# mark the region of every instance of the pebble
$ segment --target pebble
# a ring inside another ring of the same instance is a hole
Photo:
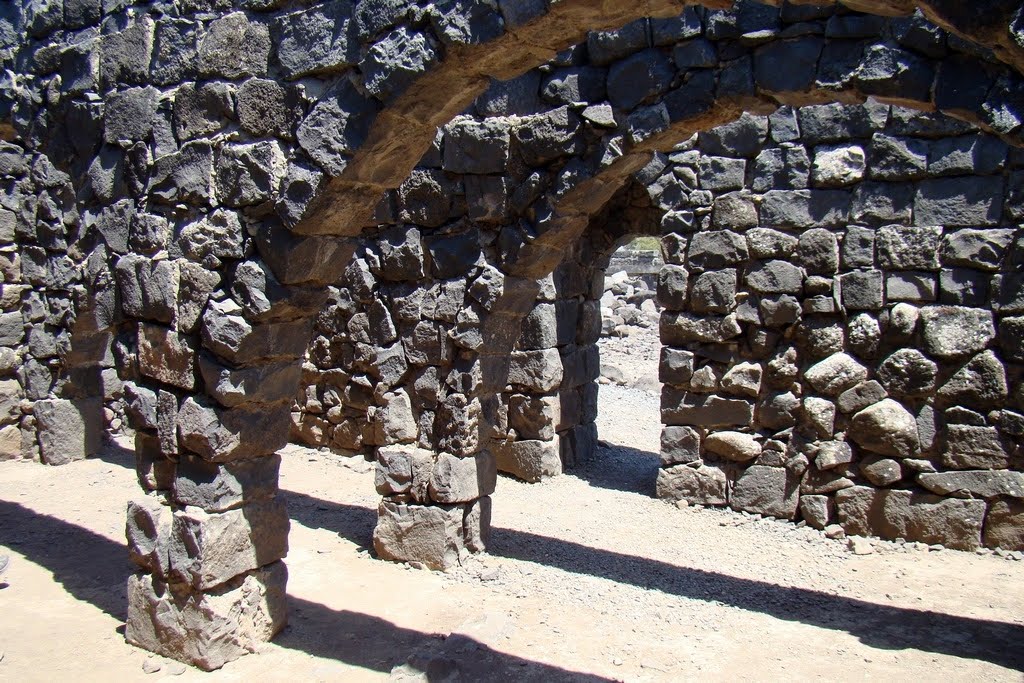
[[[162,667],[161,663],[154,658],[147,658],[142,665],[142,669],[145,673],[150,674],[156,673],[161,671]]]
[[[871,542],[866,538],[855,536],[849,538],[848,543],[848,548],[856,555],[867,555],[875,553],[875,549]]]
[[[830,539],[842,539],[846,537],[845,531],[839,524],[831,524],[833,525],[826,526],[824,530],[825,536]]]
[[[167,674],[174,676],[178,676],[184,674],[186,670],[186,666],[179,662],[173,662],[167,666]]]

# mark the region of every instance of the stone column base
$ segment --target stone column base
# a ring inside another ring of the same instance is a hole
[[[490,531],[491,497],[483,497],[470,503],[451,505],[426,505],[404,504],[383,500],[378,509],[378,522],[374,530],[373,541],[376,552],[382,559],[422,564],[428,568],[442,571],[460,565],[462,552],[481,552],[485,550]]]
[[[137,574],[128,579],[128,614],[125,639],[132,644],[161,655],[193,665],[207,671],[218,669],[228,662],[255,651],[260,644],[268,641],[285,626],[287,619],[286,594],[287,570],[283,562],[279,561],[246,573],[210,591],[200,592],[167,584],[149,574]]]

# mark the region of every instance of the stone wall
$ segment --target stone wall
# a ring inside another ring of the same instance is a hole
[[[807,522],[819,528],[838,522],[850,533],[914,540],[969,549],[984,545],[1023,548],[1024,449],[1024,341],[1021,336],[1024,308],[1023,156],[1000,141],[947,118],[885,107],[828,105],[780,111],[767,118],[750,117],[700,136],[694,149],[671,154],[666,161],[675,176],[695,179],[705,193],[691,209],[666,213],[663,245],[667,265],[660,274],[662,357],[662,468],[657,495]]]
[[[601,283],[614,246],[630,235],[662,233],[666,266],[659,278],[663,341],[664,429],[659,495],[825,525],[840,521],[849,531],[970,547],[982,544],[1020,547],[1014,515],[1024,490],[1020,483],[1021,395],[1020,341],[1011,330],[1020,325],[1022,154],[997,139],[954,119],[873,103],[781,109],[770,117],[749,116],[695,137],[644,169],[649,184],[600,215],[554,273],[540,282],[540,293],[515,344],[507,384],[497,408],[491,445],[499,469],[531,481],[556,475],[590,452],[595,445]],[[353,399],[353,364],[327,351],[346,347],[351,329],[329,331],[327,322],[372,310],[352,302],[347,309],[330,309],[309,355],[322,370],[308,372],[294,415],[304,442],[354,451],[387,442],[375,424],[371,396]],[[852,510],[890,509],[883,517],[864,519]],[[420,399],[412,398],[407,420],[422,419]],[[864,504],[879,497],[899,504]],[[959,347],[956,330],[971,343]]]
[[[5,140],[0,248],[5,263],[2,331],[19,379],[0,428],[18,426],[28,454],[47,458],[47,425],[74,424],[75,444],[55,443],[51,451],[77,456],[92,450],[101,420],[117,425],[118,408],[97,420],[101,403],[123,392],[125,416],[135,432],[140,494],[128,510],[128,545],[139,572],[129,579],[128,640],[210,669],[255,648],[284,625],[288,520],[277,486],[278,450],[284,444],[315,316],[327,325],[331,357],[322,369],[347,372],[339,424],[365,410],[360,447],[374,449],[382,498],[375,540],[380,556],[443,568],[486,546],[502,393],[509,384],[513,348],[542,285],[632,183],[677,219],[684,197],[665,184],[663,154],[695,133],[752,113],[819,102],[861,102],[867,97],[950,113],[1018,146],[1024,139],[1021,88],[1024,59],[1021,8],[1005,2],[978,16],[941,0],[856,0],[858,11],[824,0],[820,6],[710,0],[688,8],[673,0],[615,3],[588,0],[414,3],[333,1],[297,5],[273,0],[27,0],[0,3],[0,136]],[[822,207],[805,207],[816,221]]]

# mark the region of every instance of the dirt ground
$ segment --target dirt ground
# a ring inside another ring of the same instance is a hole
[[[125,502],[137,491],[128,443],[113,444],[101,456],[56,469],[25,462],[0,463],[0,552],[12,555],[0,589],[0,680],[191,680],[228,681],[417,679],[426,680],[677,680],[878,679],[1021,680],[1024,661],[1024,562],[947,550],[935,551],[876,541],[873,554],[860,555],[810,529],[722,510],[680,509],[652,498],[658,435],[657,395],[637,388],[606,386],[601,388],[601,449],[594,460],[571,474],[536,486],[501,477],[495,499],[492,551],[445,575],[375,560],[369,548],[377,501],[368,464],[294,447],[287,449],[281,476],[293,522],[289,557],[290,625],[273,643],[208,675],[124,644],[125,579],[132,569],[124,548]]]

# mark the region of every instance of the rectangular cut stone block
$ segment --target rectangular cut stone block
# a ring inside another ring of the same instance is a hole
[[[886,282],[886,296],[888,301],[893,302],[901,301],[910,302],[934,302],[937,298],[937,284],[935,275],[930,273],[914,272],[902,272],[888,275]]]
[[[139,365],[140,372],[144,375],[173,386],[188,390],[195,388],[195,364],[196,352],[188,338],[159,325],[140,324],[138,331]]]
[[[946,468],[967,470],[974,469],[1002,469],[1008,466],[1009,458],[1004,449],[997,430],[992,427],[961,425],[948,425],[946,443],[941,456],[941,464]]]
[[[662,464],[667,467],[678,464],[687,464],[697,462],[700,458],[701,434],[696,429],[686,426],[666,426],[662,428],[660,454]]]
[[[982,524],[986,509],[985,501],[955,499],[894,489],[880,490],[858,486],[836,492],[835,497],[839,521],[848,535],[877,536],[891,540],[898,538],[931,544],[936,543],[962,550],[973,550],[981,545]]]
[[[822,227],[840,227],[846,222],[851,201],[851,193],[835,190],[797,190],[793,191],[771,190],[765,194],[761,209],[762,225],[773,227],[805,228]]]
[[[217,512],[239,507],[246,503],[272,498],[278,490],[278,476],[281,459],[278,454],[219,465],[191,456],[183,456],[177,465],[173,486],[173,497],[178,504],[198,507],[208,512]]]
[[[787,470],[783,468],[755,465],[746,469],[733,486],[729,505],[735,509],[762,515],[792,520],[796,514],[799,498],[798,481],[788,481]]]
[[[517,394],[510,396],[508,403],[508,427],[514,430],[519,437],[525,439],[533,439],[550,440],[554,437],[555,425],[563,419],[561,407],[566,399],[559,398],[563,395],[579,396],[574,390],[563,390],[559,396],[547,396],[541,397]],[[574,412],[567,410],[567,416]],[[579,412],[577,407],[575,414]]]
[[[881,271],[873,270],[866,271],[854,271],[840,276],[841,295],[843,306],[853,310],[880,310],[883,305],[883,281]]]
[[[512,352],[507,383],[519,386],[542,393],[550,391],[561,384],[563,377],[562,361],[557,349],[547,349],[535,351]]]
[[[991,504],[985,521],[984,542],[987,547],[1008,550],[1024,550],[1024,502],[1017,500],[1001,499],[995,501]]]
[[[169,561],[168,546],[171,530],[172,512],[169,506],[162,504],[158,498],[146,496],[128,502],[127,510],[126,535],[130,559],[141,567],[165,579],[169,571]]]
[[[378,507],[378,521],[373,534],[374,548],[381,559],[410,562],[419,562],[431,569],[444,570],[458,565],[460,552],[464,546],[464,505],[431,505],[427,506],[400,504],[385,500]]]
[[[392,446],[377,449],[377,465],[375,475],[375,485],[377,492],[383,496],[398,494],[408,494],[414,502],[429,502],[429,487],[437,457],[433,451],[407,446]]]
[[[77,400],[55,399],[39,400],[34,404],[33,411],[37,423],[41,457],[44,463],[52,465],[61,465],[73,461],[82,459],[97,452],[102,447],[103,421],[103,408],[101,399],[81,399]]]
[[[467,505],[465,511],[463,522],[463,532],[465,547],[471,552],[481,552],[485,551],[490,538],[490,531],[492,511],[492,501],[490,497],[483,497]]]
[[[936,178],[920,182],[914,204],[914,219],[921,225],[963,226],[967,227],[993,225],[999,223],[1003,201],[1003,182],[1001,178],[966,177]]]
[[[281,559],[287,555],[289,521],[284,501],[276,496],[273,500],[247,505],[241,508],[219,513],[208,513],[199,508],[190,506],[174,513],[169,547],[171,575],[190,584],[197,589],[206,590],[224,583],[236,576]]]
[[[752,424],[754,411],[752,402],[740,399],[724,398],[719,396],[691,393],[668,385],[662,388],[661,409],[663,423],[667,425],[685,425],[709,427],[716,426],[748,426]]]
[[[129,643],[164,656],[189,663],[207,671],[215,670],[245,654],[255,652],[261,644],[268,641],[285,626],[287,619],[286,593],[287,571],[283,562],[275,563],[239,577],[213,591],[203,592],[175,589],[152,575],[140,574],[128,578],[128,613],[125,636]]]
[[[923,473],[918,475],[917,482],[925,488],[937,494],[989,499],[1003,496],[1024,499],[1024,473],[1006,470],[972,470],[955,472]]]
[[[725,471],[716,465],[702,465],[695,467],[688,465],[678,465],[673,467],[660,469],[656,481],[656,494],[658,498],[675,501],[684,500],[692,504],[707,505],[724,505],[728,503],[729,493],[729,482]]]
[[[564,466],[573,466],[591,459],[597,447],[597,427],[593,422],[570,429],[559,435],[559,453]]]
[[[290,407],[287,403],[269,404],[252,404],[242,407],[227,409],[213,408],[189,398],[183,402],[177,417],[177,425],[182,445],[189,450],[212,462],[223,462],[260,456],[275,452],[287,443],[291,420]]]
[[[430,498],[434,501],[447,504],[468,502],[493,493],[496,485],[497,475],[496,458],[488,451],[484,451],[474,456],[459,457],[446,453],[441,453],[438,457],[433,469],[429,486]]]
[[[562,463],[557,441],[523,440],[514,442],[492,441],[492,450],[496,456],[498,470],[529,482],[535,482],[562,474]]]

